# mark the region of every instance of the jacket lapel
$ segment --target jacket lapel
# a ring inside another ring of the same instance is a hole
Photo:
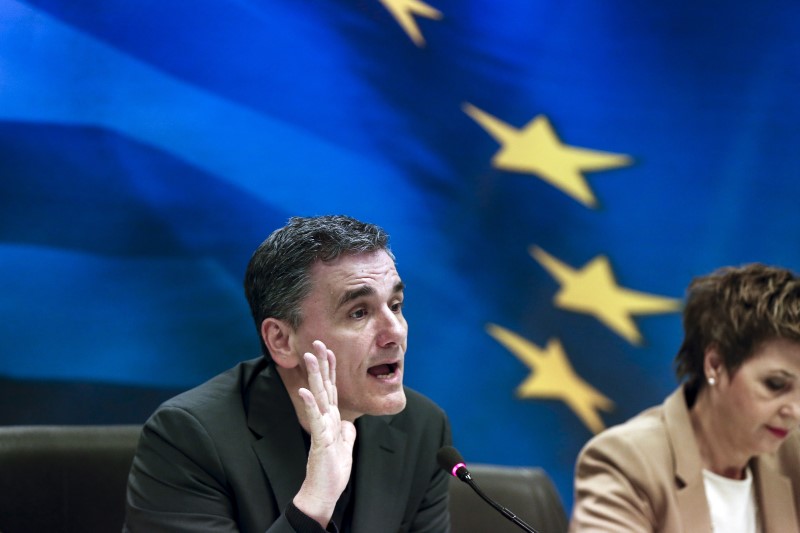
[[[358,445],[353,515],[353,533],[367,533],[398,530],[402,521],[412,476],[405,475],[407,434],[391,425],[392,416],[363,416],[356,421]],[[283,510],[297,493],[304,479],[307,456],[302,430],[287,392],[274,367],[270,365],[261,373],[253,377],[247,392],[248,427],[259,437],[252,446],[274,493],[279,510]]]
[[[405,475],[407,467],[405,463],[406,455],[407,436],[404,432],[390,425],[392,417],[388,416],[377,417],[365,416],[356,421],[358,440],[357,464],[354,501],[353,533],[371,533],[375,531],[396,531],[402,522],[409,485],[413,476]]]
[[[283,510],[298,492],[304,479],[307,456],[302,430],[288,394],[273,364],[269,365],[264,371],[254,377],[247,394],[248,404],[248,426],[260,438],[253,443],[253,447],[275,497],[279,511]]]
[[[677,489],[677,500],[683,531],[690,532],[703,532],[712,530],[710,511],[704,488],[700,455],[694,435],[684,394],[684,388],[681,387],[666,399],[664,405],[665,424],[674,459],[674,472]]]
[[[791,483],[789,479],[782,475],[763,459],[753,460],[753,467],[759,512],[764,528],[764,533],[772,533],[793,531],[800,531],[797,521]]]

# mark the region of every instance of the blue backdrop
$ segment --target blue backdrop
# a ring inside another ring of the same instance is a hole
[[[0,424],[141,422],[160,401],[258,353],[258,344],[241,287],[245,265],[256,245],[291,215],[346,213],[384,226],[390,233],[406,289],[410,333],[406,383],[435,399],[451,416],[455,443],[471,462],[543,466],[552,476],[568,509],[572,501],[572,470],[577,451],[593,434],[661,401],[676,385],[671,360],[681,341],[680,303],[690,279],[722,265],[758,261],[800,269],[800,108],[800,43],[798,2],[711,2],[415,0],[81,0],[0,0],[0,417]]]

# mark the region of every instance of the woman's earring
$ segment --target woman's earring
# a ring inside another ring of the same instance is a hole
[[[708,376],[707,381],[710,386],[714,386],[716,383],[716,381],[714,377],[709,377]]]

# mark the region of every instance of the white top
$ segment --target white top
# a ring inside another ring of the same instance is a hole
[[[721,476],[707,470],[703,469],[704,487],[710,508],[712,527],[715,532],[726,533],[758,533],[760,529],[757,519],[757,509],[750,468],[745,469],[745,480],[736,480]]]

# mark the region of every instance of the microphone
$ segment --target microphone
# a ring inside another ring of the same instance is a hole
[[[461,455],[456,448],[449,446],[442,446],[437,453],[437,460],[441,468],[455,477],[466,483],[484,500],[504,516],[528,533],[539,533],[508,509],[500,505],[484,494],[477,484],[467,468]]]

